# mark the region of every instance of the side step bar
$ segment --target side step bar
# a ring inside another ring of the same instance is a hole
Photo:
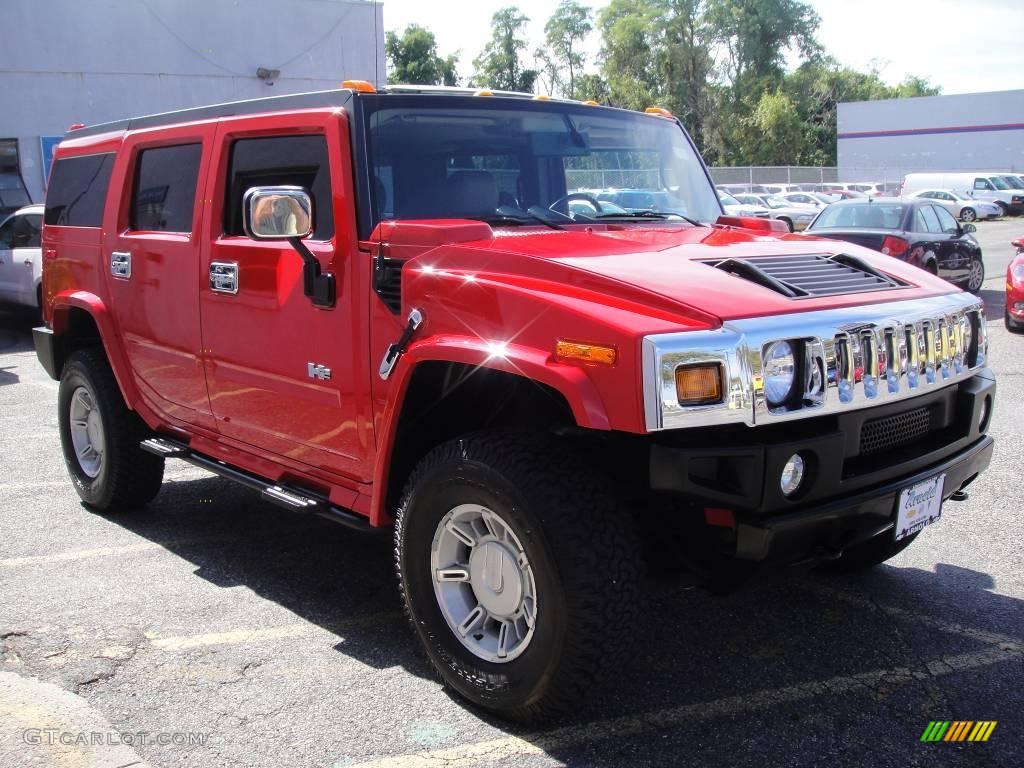
[[[186,444],[164,437],[154,437],[141,441],[140,448],[152,454],[166,458],[177,458],[259,492],[263,499],[280,507],[294,512],[311,513],[342,524],[349,528],[363,532],[376,532],[388,529],[370,527],[368,519],[351,511],[332,505],[327,498],[313,491],[278,485],[245,471],[191,450]]]

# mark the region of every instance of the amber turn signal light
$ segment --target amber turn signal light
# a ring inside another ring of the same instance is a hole
[[[350,80],[344,80],[342,83],[342,89],[349,89],[357,92],[370,93],[377,93],[375,88],[369,81],[352,79]]]
[[[562,360],[608,365],[613,365],[616,361],[617,354],[614,347],[595,345],[559,340],[556,344],[555,356]]]
[[[722,398],[721,372],[720,365],[715,363],[684,366],[677,368],[675,374],[677,395],[680,405],[685,406],[704,405],[721,402]]]

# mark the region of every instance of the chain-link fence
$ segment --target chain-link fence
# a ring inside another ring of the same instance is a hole
[[[661,189],[660,174],[658,169],[613,169],[591,170],[571,169],[566,171],[566,184],[569,191],[589,189]]]
[[[848,183],[864,182],[869,183],[901,183],[906,172],[902,167],[866,167],[862,168],[802,166],[743,166],[741,167],[710,167],[711,174],[715,184],[775,184],[786,183],[790,184],[843,182]]]

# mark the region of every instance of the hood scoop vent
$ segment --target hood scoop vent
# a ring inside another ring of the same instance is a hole
[[[768,256],[700,261],[705,264],[753,282],[790,298],[817,297],[888,290],[906,287],[906,283],[879,271],[860,258],[846,254],[803,254],[788,256]]]

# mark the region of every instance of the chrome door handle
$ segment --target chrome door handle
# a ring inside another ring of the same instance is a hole
[[[237,263],[231,262],[220,262],[214,261],[210,263],[209,280],[209,286],[211,291],[233,295],[238,293],[238,267]]]
[[[115,277],[126,279],[131,279],[131,252],[124,252],[112,251],[110,259],[110,268],[111,274]]]

